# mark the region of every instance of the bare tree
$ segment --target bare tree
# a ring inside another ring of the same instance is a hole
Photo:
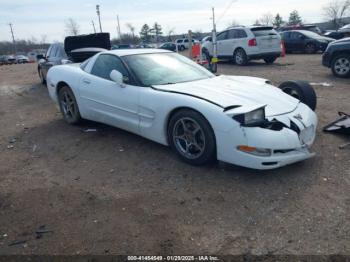
[[[259,22],[260,24],[265,26],[269,26],[273,25],[274,19],[273,15],[270,13],[266,13],[264,14],[260,17]]]
[[[335,29],[338,29],[342,24],[342,19],[350,10],[350,0],[332,0],[332,1],[327,4],[327,5],[323,7],[325,17],[333,22]]]
[[[234,20],[231,20],[231,22],[229,22],[228,27],[235,27],[240,25],[238,21]]]
[[[172,42],[173,40],[172,41],[172,36],[174,33],[175,32],[175,28],[171,28],[167,30],[167,35],[168,41]]]
[[[79,24],[72,18],[68,18],[65,22],[65,26],[66,32],[68,35],[73,35],[75,36],[79,34],[80,28]]]
[[[126,26],[130,31],[132,35],[133,38],[135,38],[135,28],[131,23],[127,23]]]

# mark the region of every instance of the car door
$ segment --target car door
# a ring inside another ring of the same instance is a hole
[[[302,51],[304,46],[304,42],[303,35],[301,33],[297,32],[291,32],[290,37],[290,46],[292,51]]]
[[[226,43],[225,42],[227,39],[228,31],[223,31],[217,35],[217,55],[220,57],[225,57],[227,52],[225,50]]]
[[[89,73],[86,73],[80,80],[80,86],[79,91],[81,100],[86,114],[89,119],[115,126],[128,131],[136,133],[139,133],[139,117],[138,113],[139,93],[139,87],[132,84],[132,79],[128,71],[120,58],[112,54],[100,54],[97,58]],[[112,70],[117,70],[123,75],[125,83],[123,84],[118,84],[110,79],[110,74]]]
[[[56,45],[52,44],[47,51],[46,56],[45,54],[45,59],[43,59],[40,63],[41,70],[45,78],[47,78],[46,77],[48,70],[52,65],[49,59],[51,59],[52,55],[56,50]]]

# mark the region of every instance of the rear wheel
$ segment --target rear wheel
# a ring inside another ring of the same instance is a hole
[[[58,97],[59,104],[60,110],[64,118],[64,119],[67,123],[72,125],[77,124],[81,121],[81,118],[77,102],[76,101],[75,97],[72,91],[68,86],[64,86],[59,90]]]
[[[39,68],[38,71],[39,76],[42,84],[46,84],[46,80],[44,76],[43,72],[41,68]]]
[[[236,50],[233,57],[234,59],[235,64],[240,65],[242,66],[247,64],[248,62],[248,58],[245,51],[241,48],[240,48]]]
[[[317,97],[315,92],[313,88],[308,82],[302,81],[298,80],[300,81],[287,81],[282,83],[279,87],[282,91],[291,96],[299,100],[303,103],[310,107],[313,111],[315,111],[317,104]]]
[[[195,111],[187,109],[183,109],[174,114],[170,120],[168,128],[168,140],[171,147],[183,161],[193,165],[203,165],[212,161],[215,159],[216,145],[214,133],[209,123],[202,115]]]
[[[265,63],[268,64],[272,64],[276,61],[277,57],[267,57],[265,58],[264,59]]]
[[[341,55],[336,56],[333,60],[331,65],[332,71],[335,76],[344,78],[346,77],[350,77],[350,56],[345,54],[341,54]]]

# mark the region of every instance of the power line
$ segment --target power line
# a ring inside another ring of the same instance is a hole
[[[231,0],[230,4],[229,4],[220,17],[218,18],[216,23],[218,24],[220,21],[226,14],[233,4],[233,3],[239,1],[237,0]]]
[[[13,30],[12,23],[9,23],[11,33],[12,37],[14,50],[14,54],[16,54],[17,53],[16,48],[16,44]]]

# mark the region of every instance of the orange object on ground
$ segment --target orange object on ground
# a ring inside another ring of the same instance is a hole
[[[281,57],[285,57],[286,56],[286,52],[285,45],[283,41],[281,41],[281,48],[282,50]]]
[[[201,49],[200,43],[196,43],[192,45],[192,58],[199,58],[201,56],[201,52],[200,47]]]

